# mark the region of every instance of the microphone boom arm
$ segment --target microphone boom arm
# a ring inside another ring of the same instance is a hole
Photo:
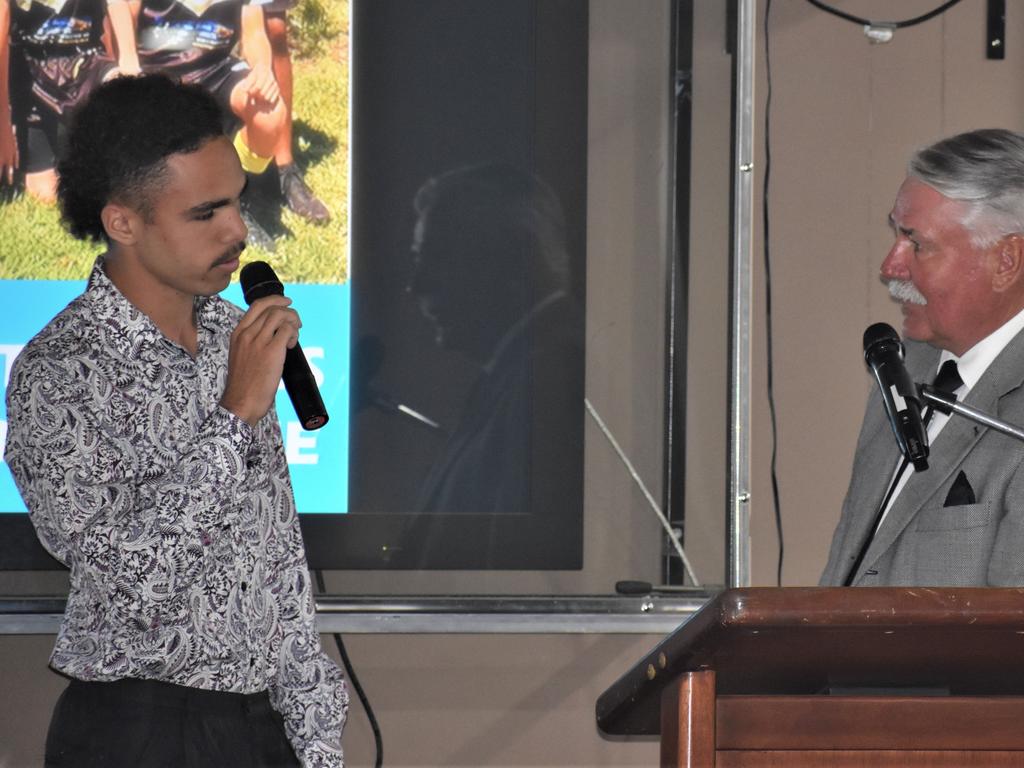
[[[1024,442],[1024,430],[1016,426],[1000,420],[972,407],[957,402],[956,397],[936,389],[929,385],[920,385],[919,390],[924,399],[930,401],[933,405],[937,405],[984,426],[989,427]]]

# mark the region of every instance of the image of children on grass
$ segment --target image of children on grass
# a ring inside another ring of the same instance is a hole
[[[0,0],[0,279],[79,280],[86,278],[96,255],[95,248],[65,234],[55,204],[58,179],[55,168],[69,120],[91,89],[107,79],[156,72],[207,88],[221,104],[248,181],[241,212],[249,231],[245,260],[271,258],[282,281],[333,284],[347,281],[349,66],[349,4],[343,0]]]

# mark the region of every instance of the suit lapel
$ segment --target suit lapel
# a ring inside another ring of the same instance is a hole
[[[988,429],[954,413],[937,437],[930,450],[928,471],[912,475],[895,501],[879,530],[865,558],[861,570],[869,568],[889,549],[919,511],[938,491],[961,464]],[[1012,339],[992,363],[966,397],[963,403],[990,415],[998,415],[998,402],[1000,398],[1022,385],[1022,367],[1018,364],[1024,354],[1024,331]],[[927,355],[931,366],[926,377],[921,377],[920,369],[913,371],[915,381],[930,380],[938,355]]]

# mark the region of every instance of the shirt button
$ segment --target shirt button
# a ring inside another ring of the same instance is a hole
[[[204,546],[209,546],[212,540],[208,532],[201,532],[201,541]]]
[[[242,591],[245,591],[247,588],[247,582],[242,581],[240,586]]]

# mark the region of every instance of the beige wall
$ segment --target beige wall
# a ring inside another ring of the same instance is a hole
[[[774,314],[775,368],[779,443],[778,470],[786,537],[785,585],[817,583],[848,481],[853,449],[870,383],[861,359],[863,329],[881,320],[899,327],[899,317],[878,280],[878,268],[891,242],[886,219],[904,172],[906,158],[914,148],[965,129],[995,126],[1024,130],[1024,16],[1016,3],[1007,4],[1006,60],[985,59],[985,0],[965,0],[943,16],[919,26],[897,31],[889,44],[871,45],[857,26],[820,12],[803,0],[775,0],[769,23],[772,80],[770,221]],[[775,583],[776,540],[771,506],[769,426],[765,393],[764,286],[759,249],[754,308],[752,503],[753,583]],[[914,17],[938,5],[931,0],[849,0],[835,5],[866,18]],[[757,103],[763,106],[765,94],[763,17],[759,15]],[[762,119],[757,120],[760,172],[764,170]]]

